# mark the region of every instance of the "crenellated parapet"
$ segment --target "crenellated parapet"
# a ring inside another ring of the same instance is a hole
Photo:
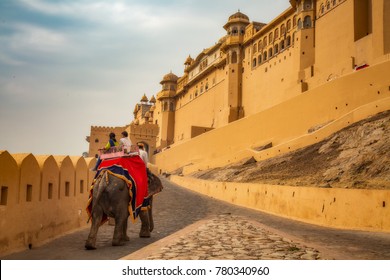
[[[16,251],[36,246],[47,240],[84,225],[87,220],[85,206],[88,200],[89,191],[94,175],[90,170],[96,163],[96,159],[76,156],[39,155],[27,154],[11,154],[7,151],[0,151],[0,210],[2,214],[2,221],[0,225],[0,256]]]
[[[116,129],[116,127],[104,126],[91,126],[91,130],[98,131],[108,131]]]

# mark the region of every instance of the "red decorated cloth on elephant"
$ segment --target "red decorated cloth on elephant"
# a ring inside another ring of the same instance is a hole
[[[133,222],[135,221],[142,207],[149,206],[144,204],[144,200],[148,197],[148,181],[146,167],[142,159],[138,156],[133,156],[131,157],[122,157],[103,160],[99,167],[93,184],[94,184],[96,179],[103,170],[108,170],[109,173],[125,181],[128,187],[130,197],[129,212]],[[90,218],[91,217],[92,207],[92,198],[93,186],[92,184],[87,209]],[[107,219],[106,215],[101,222],[104,223]]]

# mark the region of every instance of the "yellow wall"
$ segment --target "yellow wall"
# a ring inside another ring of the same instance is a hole
[[[155,162],[161,172],[170,172],[187,165],[189,169],[199,163],[203,163],[203,168],[207,168],[206,164],[216,161],[223,156],[225,161],[230,156],[230,163],[243,158],[235,159],[234,154],[241,151],[245,151],[253,147],[264,145],[268,142],[272,142],[274,146],[282,144],[294,139],[308,134],[308,130],[313,127],[335,121],[365,105],[375,101],[386,100],[390,95],[388,74],[390,70],[390,59],[388,61],[350,74],[338,79],[333,80],[312,90],[307,91],[285,102],[261,112],[198,136],[189,141],[170,146],[171,148],[155,156]],[[368,114],[374,114],[387,109],[375,105]],[[356,117],[351,123],[357,121]],[[337,127],[333,132],[341,128]]]
[[[89,139],[89,155],[90,157],[94,157],[99,155],[99,151],[97,150],[104,148],[108,142],[109,140],[109,135],[111,132],[115,133],[117,142],[121,137],[121,133],[126,130],[126,127],[113,127],[91,126],[91,129]]]
[[[218,80],[214,85],[211,81],[208,90],[195,97],[193,92],[192,102],[184,103],[182,105],[179,100],[179,105],[175,113],[175,142],[191,138],[191,126],[188,125],[188,120],[191,120],[192,126],[196,126],[212,128],[219,127],[223,124],[221,111],[225,106],[226,101],[223,99],[223,95],[222,93],[226,91],[226,83],[225,76],[221,73],[217,74]],[[195,114],[192,112],[200,112],[202,113]],[[188,96],[191,93],[187,93]]]
[[[6,252],[10,247],[15,246],[15,244],[19,245],[20,239],[24,237],[24,233],[22,229],[19,228],[24,225],[18,225],[14,223],[20,216],[18,212],[19,196],[19,170],[18,165],[14,158],[6,151],[0,151],[0,174],[1,198],[2,203],[0,206],[0,231],[1,235],[0,240],[0,252]],[[5,190],[7,189],[7,194],[6,196]]]
[[[294,56],[295,50],[292,45],[276,55],[271,59],[252,69],[249,65],[245,64],[243,78],[243,96],[242,101],[244,109],[245,115],[249,116],[268,108],[283,101],[293,97],[300,93],[296,90],[291,90],[291,88],[297,85],[298,75],[292,76],[291,74],[291,70],[294,66]]]
[[[160,128],[156,125],[151,123],[145,123],[141,125],[135,125],[134,123],[130,125],[130,131],[129,136],[132,143],[134,145],[141,142],[145,144],[146,148],[146,150],[149,154],[153,154],[155,152],[156,148],[156,138],[158,134]]]
[[[174,118],[162,118],[163,113],[159,116],[158,124],[162,130],[174,133],[174,138],[160,145],[176,145],[198,135],[191,133],[193,127],[207,127],[217,129],[243,117],[249,117],[330,82],[344,77],[354,72],[355,67],[366,64],[372,66],[388,60],[390,34],[388,26],[390,13],[390,8],[386,1],[352,0],[330,1],[320,0],[292,1],[293,5],[267,24],[248,21],[242,13],[238,12],[231,16],[224,27],[227,35],[219,39],[217,44],[201,52],[195,60],[187,59],[183,76],[178,80],[179,84],[176,94],[170,92],[169,98],[175,100]],[[229,26],[236,24],[233,20],[239,20],[238,29],[245,29],[245,35],[235,36],[229,33]],[[209,88],[206,92],[201,92],[203,87],[208,82]],[[159,99],[156,104],[157,108],[161,107]],[[207,67],[202,67],[207,59]],[[233,53],[237,53],[235,62]],[[212,83],[216,79],[216,86]]]
[[[352,58],[354,56],[353,11],[353,1],[346,1],[322,15],[319,15],[316,21],[316,41],[315,64],[315,83],[322,83],[328,80],[334,79],[353,71]],[[371,49],[366,49],[367,51]]]
[[[376,231],[390,232],[390,209],[388,206],[390,199],[390,190],[384,190],[332,189],[305,187],[276,186],[272,185],[243,183],[215,182],[195,179],[189,177],[171,176],[171,181],[196,192],[237,205],[259,210],[284,217],[323,226],[345,229]]]
[[[87,215],[85,210],[87,203],[90,185],[94,174],[88,170],[95,165],[96,159],[92,158],[61,156],[35,156],[31,154],[10,154],[6,151],[0,151],[0,185],[2,189],[8,188],[7,198],[1,197],[2,205],[0,205],[0,256],[19,250],[26,249],[30,246],[35,247],[48,239],[53,238],[63,233],[86,225]],[[69,194],[65,192],[66,181],[69,183]],[[52,187],[51,197],[49,197],[49,183]],[[27,190],[31,187],[31,196]],[[80,190],[83,184],[83,191]],[[2,197],[5,192],[1,192]]]
[[[388,15],[388,11],[390,11],[390,2],[388,1],[383,1],[383,9],[381,10],[376,10],[377,17],[374,18],[374,20],[379,19],[383,19],[383,23],[382,28],[379,29],[383,31],[383,41],[384,39],[383,52],[386,53],[390,53],[390,18]],[[382,50],[382,48],[379,49]],[[380,2],[382,1],[377,1]]]

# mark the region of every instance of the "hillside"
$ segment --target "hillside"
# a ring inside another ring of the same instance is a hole
[[[221,168],[217,168],[192,174],[191,176],[201,179],[220,181],[268,183],[276,185],[306,186],[371,189],[390,189],[390,110],[363,120],[343,129],[318,143],[268,160],[257,162],[253,158],[248,160]]]

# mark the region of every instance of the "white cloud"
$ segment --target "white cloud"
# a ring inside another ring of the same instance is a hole
[[[159,8],[160,11],[156,11],[156,8],[146,6],[140,1],[136,2],[114,1],[96,1],[66,2],[62,3],[54,2],[48,2],[40,0],[19,0],[26,6],[35,11],[48,15],[59,16],[63,16],[76,19],[93,22],[99,25],[105,26],[110,25],[120,25],[124,28],[136,30],[147,29],[161,29],[165,28],[172,23],[172,15],[166,14],[167,10],[163,8]]]
[[[46,28],[28,24],[20,23],[14,25],[14,34],[9,38],[9,45],[13,50],[18,51],[31,51],[54,52],[60,52],[64,47],[69,46],[69,41],[66,35],[62,33]]]

